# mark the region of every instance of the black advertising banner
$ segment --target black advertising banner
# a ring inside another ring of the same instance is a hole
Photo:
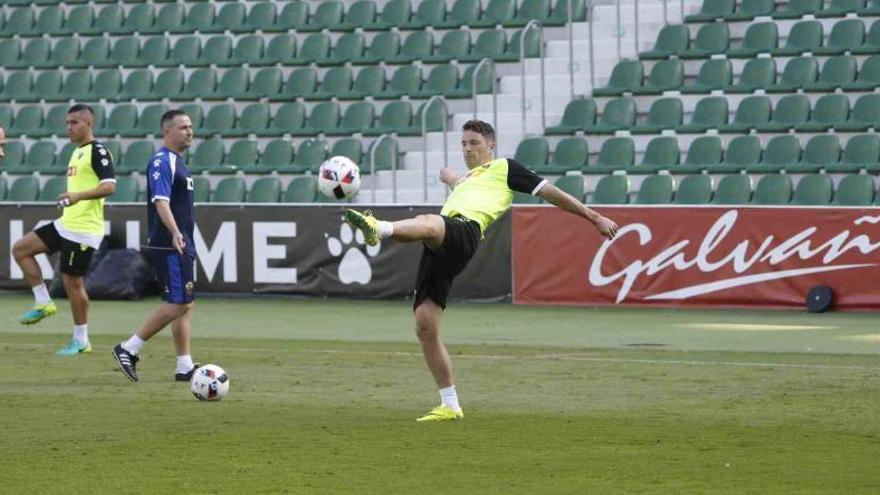
[[[194,242],[199,259],[196,286],[198,292],[235,293],[275,293],[381,299],[411,296],[422,246],[417,243],[405,244],[387,240],[374,247],[365,246],[361,233],[350,228],[343,220],[344,207],[337,205],[198,205],[196,211],[197,223]],[[505,216],[491,228],[469,267],[455,281],[452,297],[466,299],[504,299],[511,293],[509,216]],[[11,254],[11,245],[33,228],[59,217],[59,210],[51,206],[6,204],[0,207],[0,288],[25,288],[21,273]],[[146,213],[143,205],[109,205],[105,207],[106,231],[112,247],[139,249],[146,243]],[[376,217],[388,220],[409,218],[421,214],[438,212],[435,207],[373,207]],[[51,264],[43,255],[37,258],[47,279],[53,276]]]

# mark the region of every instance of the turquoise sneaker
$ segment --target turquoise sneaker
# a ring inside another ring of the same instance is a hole
[[[19,320],[20,323],[26,325],[34,324],[45,318],[53,315],[57,312],[57,308],[53,301],[46,304],[35,304],[33,308],[24,313]]]
[[[69,343],[54,353],[58,356],[75,356],[84,353],[90,353],[92,349],[89,342],[84,343],[79,341],[75,339],[71,339]]]

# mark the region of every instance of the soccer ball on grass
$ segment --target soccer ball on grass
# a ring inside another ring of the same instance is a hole
[[[228,374],[219,366],[212,364],[207,364],[196,369],[191,380],[191,391],[196,398],[203,401],[217,401],[222,399],[228,394],[230,382]]]

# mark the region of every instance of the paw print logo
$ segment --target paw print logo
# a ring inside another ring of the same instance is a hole
[[[346,285],[354,283],[368,284],[372,277],[372,270],[369,259],[377,255],[381,248],[381,243],[374,246],[366,246],[362,233],[359,229],[355,231],[347,224],[343,223],[340,227],[338,238],[325,234],[328,250],[332,256],[337,257],[342,256],[338,269],[339,280]]]

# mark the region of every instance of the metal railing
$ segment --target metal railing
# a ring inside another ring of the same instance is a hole
[[[376,189],[378,180],[376,174],[376,152],[384,140],[391,138],[391,135],[386,133],[381,135],[380,137],[373,142],[370,152],[370,156],[371,190],[371,199],[372,203],[376,203]],[[392,160],[392,166],[393,176],[392,174],[393,194],[394,201],[396,204],[397,192],[396,182],[397,164],[397,160]]]
[[[522,134],[526,135],[526,112],[527,108],[526,91],[526,45],[528,33],[532,30],[537,30],[539,37],[540,76],[541,96],[541,107],[542,131],[546,127],[545,82],[545,66],[544,61],[545,55],[543,26],[539,20],[530,20],[521,32],[520,47],[521,75],[521,101],[522,123]]]
[[[428,149],[427,138],[427,114],[434,102],[439,101],[442,106],[443,114],[441,121],[442,128],[444,166],[448,163],[447,128],[447,120],[449,117],[448,107],[443,97],[439,95],[435,95],[428,100],[422,108],[421,121],[421,133],[423,141],[422,179],[423,183],[423,202],[428,203],[428,183],[427,160]]]
[[[492,125],[497,130],[497,80],[495,63],[492,58],[483,58],[476,66],[471,76],[471,97],[473,100],[473,119],[477,120],[478,108],[478,98],[479,94],[477,86],[477,78],[484,66],[488,66],[491,70],[492,98],[492,108],[493,116]]]

